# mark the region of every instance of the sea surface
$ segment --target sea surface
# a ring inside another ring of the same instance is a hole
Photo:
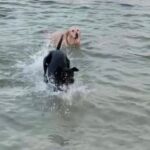
[[[0,150],[150,150],[150,0],[0,0]],[[75,84],[71,86],[67,92],[53,92],[51,85],[47,86],[43,81],[43,72],[42,63],[43,59],[52,48],[49,44],[49,36],[51,32],[65,30],[74,25],[78,26],[81,31],[81,49],[70,49],[67,55],[71,61],[71,65],[78,67],[80,71],[75,74]]]

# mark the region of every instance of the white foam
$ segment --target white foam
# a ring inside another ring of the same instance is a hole
[[[87,96],[90,91],[87,86],[82,84],[78,82],[79,83],[75,82],[74,84],[69,86],[69,88],[66,92],[62,92],[60,95],[64,101],[65,100],[69,105],[72,105],[74,98],[76,101],[77,102],[79,100],[83,99]]]
[[[72,105],[72,104],[73,99],[80,99],[85,96],[89,93],[88,87],[87,86],[82,84],[76,77],[76,79],[75,83],[73,85],[69,86],[69,90],[68,88],[66,93],[65,91],[66,91],[65,87],[62,88],[64,89],[63,93],[62,91],[57,92],[53,92],[53,85],[48,84],[50,85],[47,86],[43,80],[43,59],[47,54],[49,50],[49,46],[46,41],[44,45],[42,46],[40,51],[35,54],[30,56],[30,64],[28,61],[24,63],[25,62],[18,62],[17,66],[20,68],[22,68],[22,74],[24,78],[24,80],[28,80],[30,82],[34,85],[30,90],[34,91],[35,92],[44,92],[49,95],[56,95],[60,98],[61,98],[65,101],[70,105]]]

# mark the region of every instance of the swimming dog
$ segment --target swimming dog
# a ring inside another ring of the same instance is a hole
[[[62,48],[71,47],[80,47],[80,43],[81,33],[79,28],[74,26],[71,27],[65,31],[61,32],[55,32],[51,34],[50,40],[51,44],[55,47],[57,46],[59,41],[60,41],[60,40],[63,35],[62,46],[61,44]]]
[[[80,71],[79,70],[79,69],[75,67],[70,68],[70,61],[67,56],[64,52],[59,50],[60,49],[63,38],[62,36],[58,44],[57,49],[58,50],[50,51],[49,54],[44,58],[43,62],[44,74],[44,79],[46,83],[49,81],[53,81],[58,90],[59,88],[60,90],[60,86],[65,85],[69,86],[67,85],[74,83],[74,72]]]

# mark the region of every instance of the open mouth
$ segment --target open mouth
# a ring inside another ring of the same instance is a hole
[[[78,39],[78,33],[76,33],[75,38],[76,39]]]
[[[63,82],[66,84],[70,84],[74,83],[74,78],[63,78]]]
[[[74,84],[74,79],[72,78],[68,80],[68,83],[72,84],[73,82]]]

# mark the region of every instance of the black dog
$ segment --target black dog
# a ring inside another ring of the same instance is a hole
[[[43,62],[44,74],[45,82],[47,82],[52,79],[53,79],[54,83],[59,90],[59,87],[63,85],[68,85],[74,83],[74,73],[75,71],[79,71],[76,67],[70,68],[70,61],[67,57],[66,54],[59,50],[61,44],[61,40],[58,45],[57,50],[53,51],[52,51],[44,58]]]

